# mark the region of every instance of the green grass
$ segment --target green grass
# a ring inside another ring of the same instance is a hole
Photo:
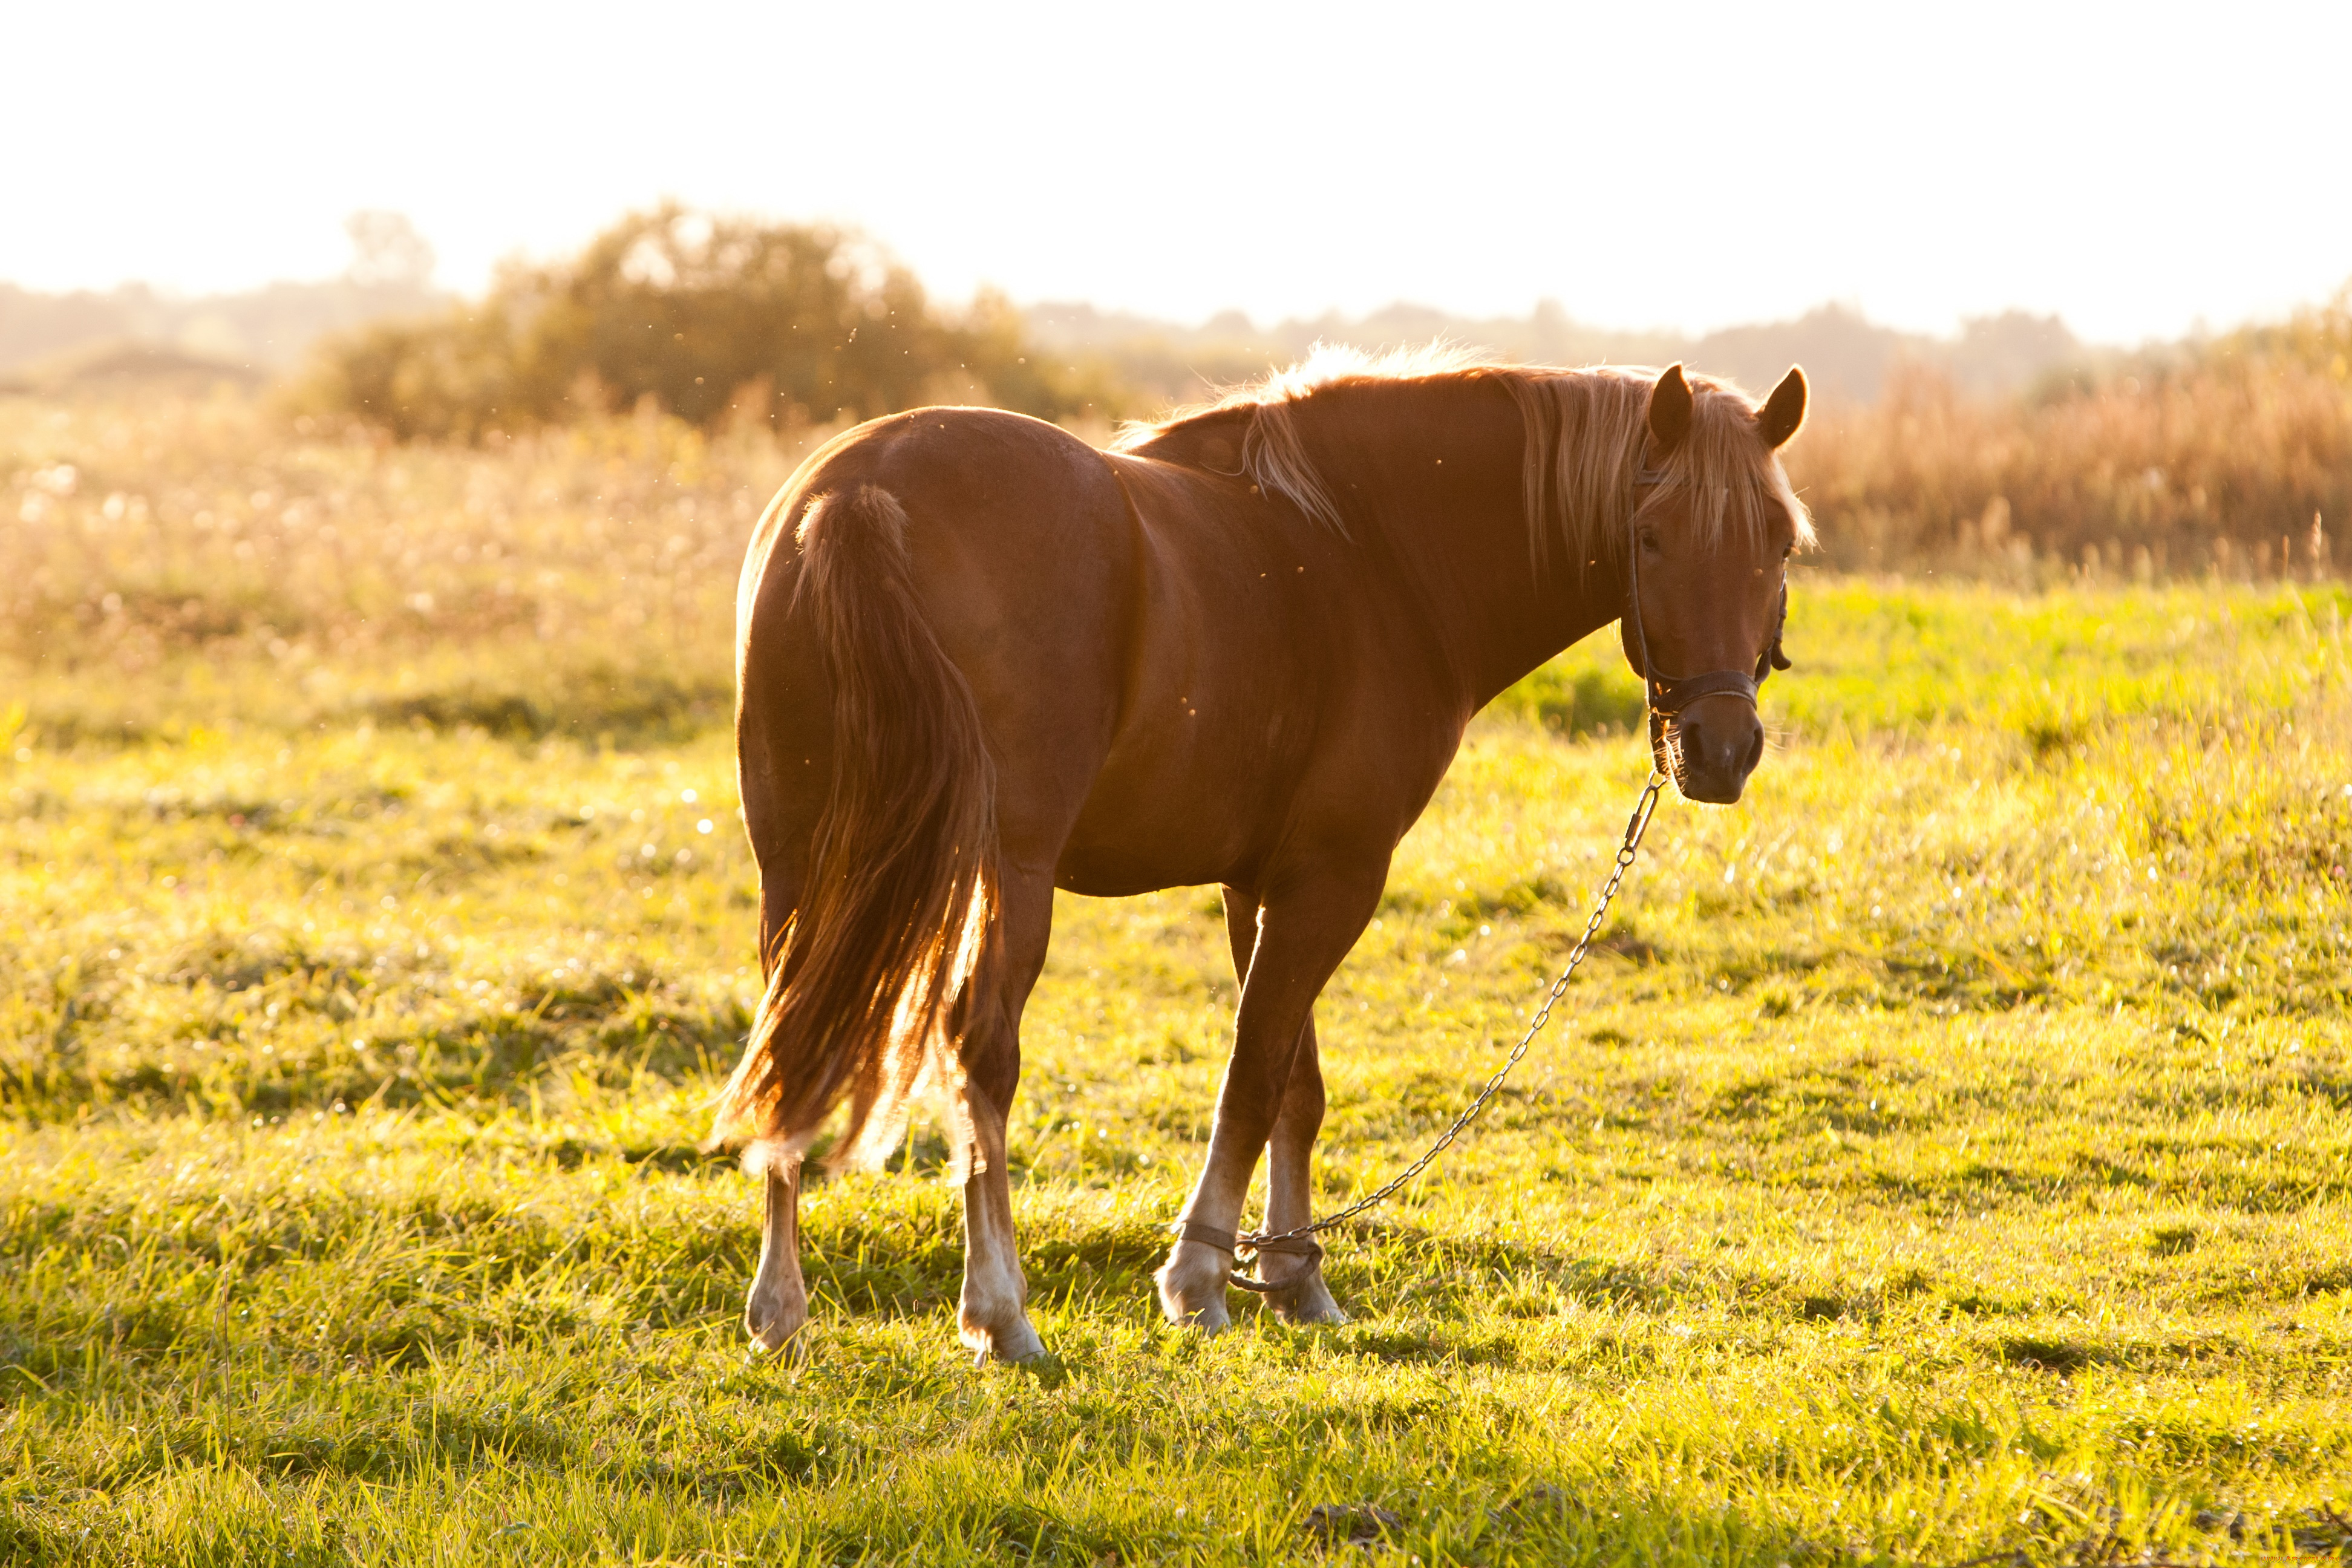
[[[752,1183],[696,1144],[753,1001],[751,881],[724,732],[688,721],[594,733],[485,718],[546,687],[546,666],[483,643],[465,668],[488,709],[442,713],[269,700],[275,658],[217,652],[166,719],[121,731],[72,720],[126,702],[100,668],[26,674],[0,775],[0,1561],[119,1563],[1243,1563],[1351,1556],[1307,1529],[1318,1505],[1372,1505],[1399,1521],[1374,1550],[1397,1563],[2121,1561],[2324,1558],[2352,1542],[2352,687],[2341,591],[2171,589],[2040,597],[1843,583],[1799,585],[1789,641],[1800,667],[1766,688],[1776,747],[1739,808],[1664,807],[1603,952],[1490,1116],[1412,1192],[1336,1242],[1328,1273],[1351,1326],[1294,1333],[1236,1299],[1238,1329],[1213,1342],[1160,1325],[1148,1282],[1205,1133],[1235,992],[1209,892],[1066,903],[1029,1025],[1011,1160],[1045,1373],[969,1369],[953,1336],[961,1243],[936,1136],[920,1131],[894,1171],[827,1183],[804,1205],[815,1319],[797,1356],[747,1363],[736,1318],[757,1248]],[[1496,1057],[1574,934],[1643,770],[1614,647],[1576,649],[1497,705],[1399,857],[1387,900],[1319,1010],[1333,1100],[1319,1171],[1328,1202],[1371,1185],[1420,1149]],[[374,649],[366,679],[428,689],[432,654]]]

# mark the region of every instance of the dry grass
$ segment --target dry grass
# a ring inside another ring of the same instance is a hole
[[[1996,402],[1969,398],[1929,372],[1900,375],[1877,405],[1826,411],[1790,449],[1791,475],[1817,513],[1831,560],[1852,569],[1958,572],[2029,584],[2068,579],[2153,581],[2212,574],[2227,580],[2313,579],[2334,571],[2329,536],[2352,523],[2352,366],[2335,341],[2352,342],[2352,311],[2316,312],[2307,333],[2277,350],[2252,341],[2035,398]]]
[[[482,447],[401,447],[288,427],[265,405],[226,392],[212,397],[0,404],[0,653],[51,741],[79,733],[134,736],[220,714],[294,730],[344,718],[474,723],[499,732],[617,732],[703,724],[730,702],[728,650],[735,571],[752,520],[824,427],[780,440],[758,430],[710,437],[678,421],[652,416],[597,421]]]

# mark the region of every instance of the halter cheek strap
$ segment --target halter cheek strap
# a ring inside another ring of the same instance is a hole
[[[1750,673],[1728,668],[1686,677],[1671,676],[1659,671],[1652,661],[1643,627],[1639,566],[1642,543],[1629,516],[1626,626],[1643,679],[1646,711],[1654,752],[1663,749],[1666,723],[1696,701],[1709,696],[1732,695],[1755,707],[1760,684],[1773,669],[1791,667],[1781,647],[1787,607],[1787,581],[1784,568],[1770,640]],[[1633,480],[1636,489],[1662,486],[1669,481],[1666,473],[1639,464]]]

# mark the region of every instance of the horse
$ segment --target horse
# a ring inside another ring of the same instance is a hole
[[[872,1164],[890,1151],[918,1100],[939,1106],[964,1202],[966,1253],[958,1331],[977,1362],[1041,1356],[1016,1249],[1005,1150],[1023,1009],[1047,952],[1055,889],[1104,897],[1217,883],[1241,994],[1206,1156],[1155,1287],[1167,1319],[1211,1331],[1224,1326],[1240,1215],[1261,1149],[1269,1152],[1265,1232],[1307,1225],[1323,1095],[1313,1004],[1376,910],[1395,847],[1431,798],[1475,713],[1523,674],[1614,619],[1650,697],[1654,761],[1695,801],[1735,803],[1764,751],[1754,684],[1780,660],[1787,556],[1812,534],[1777,456],[1805,417],[1806,379],[1795,367],[1760,405],[1731,384],[1665,371],[1511,366],[1435,348],[1374,358],[1335,351],[1095,447],[1050,424],[989,408],[919,408],[856,426],[814,451],[768,507],[751,539],[737,593],[737,735],[741,808],[757,864],[762,990],[742,1058],[716,1100],[713,1143],[739,1145],[764,1188],[762,1242],[744,1321],[757,1347],[778,1350],[808,1319],[795,1217],[805,1158],[833,1111],[844,1112],[828,1162]],[[1343,1323],[1311,1240],[1269,1244],[1257,1259],[1270,1309],[1291,1324]]]

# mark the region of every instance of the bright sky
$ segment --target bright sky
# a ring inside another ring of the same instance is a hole
[[[1606,4],[1222,5],[644,4],[68,5],[11,5],[0,115],[0,279],[47,289],[141,279],[191,292],[337,273],[349,257],[341,220],[361,206],[404,211],[438,250],[442,283],[476,290],[501,255],[561,255],[627,208],[660,199],[863,226],[949,299],[988,282],[1025,301],[1078,299],[1189,321],[1235,306],[1262,320],[1412,300],[1464,313],[1522,313],[1544,296],[1595,325],[1703,330],[1845,300],[1887,323],[1933,331],[2007,306],[2060,314],[2088,338],[2126,342],[2284,312],[2352,278],[2352,5],[1942,5]]]

